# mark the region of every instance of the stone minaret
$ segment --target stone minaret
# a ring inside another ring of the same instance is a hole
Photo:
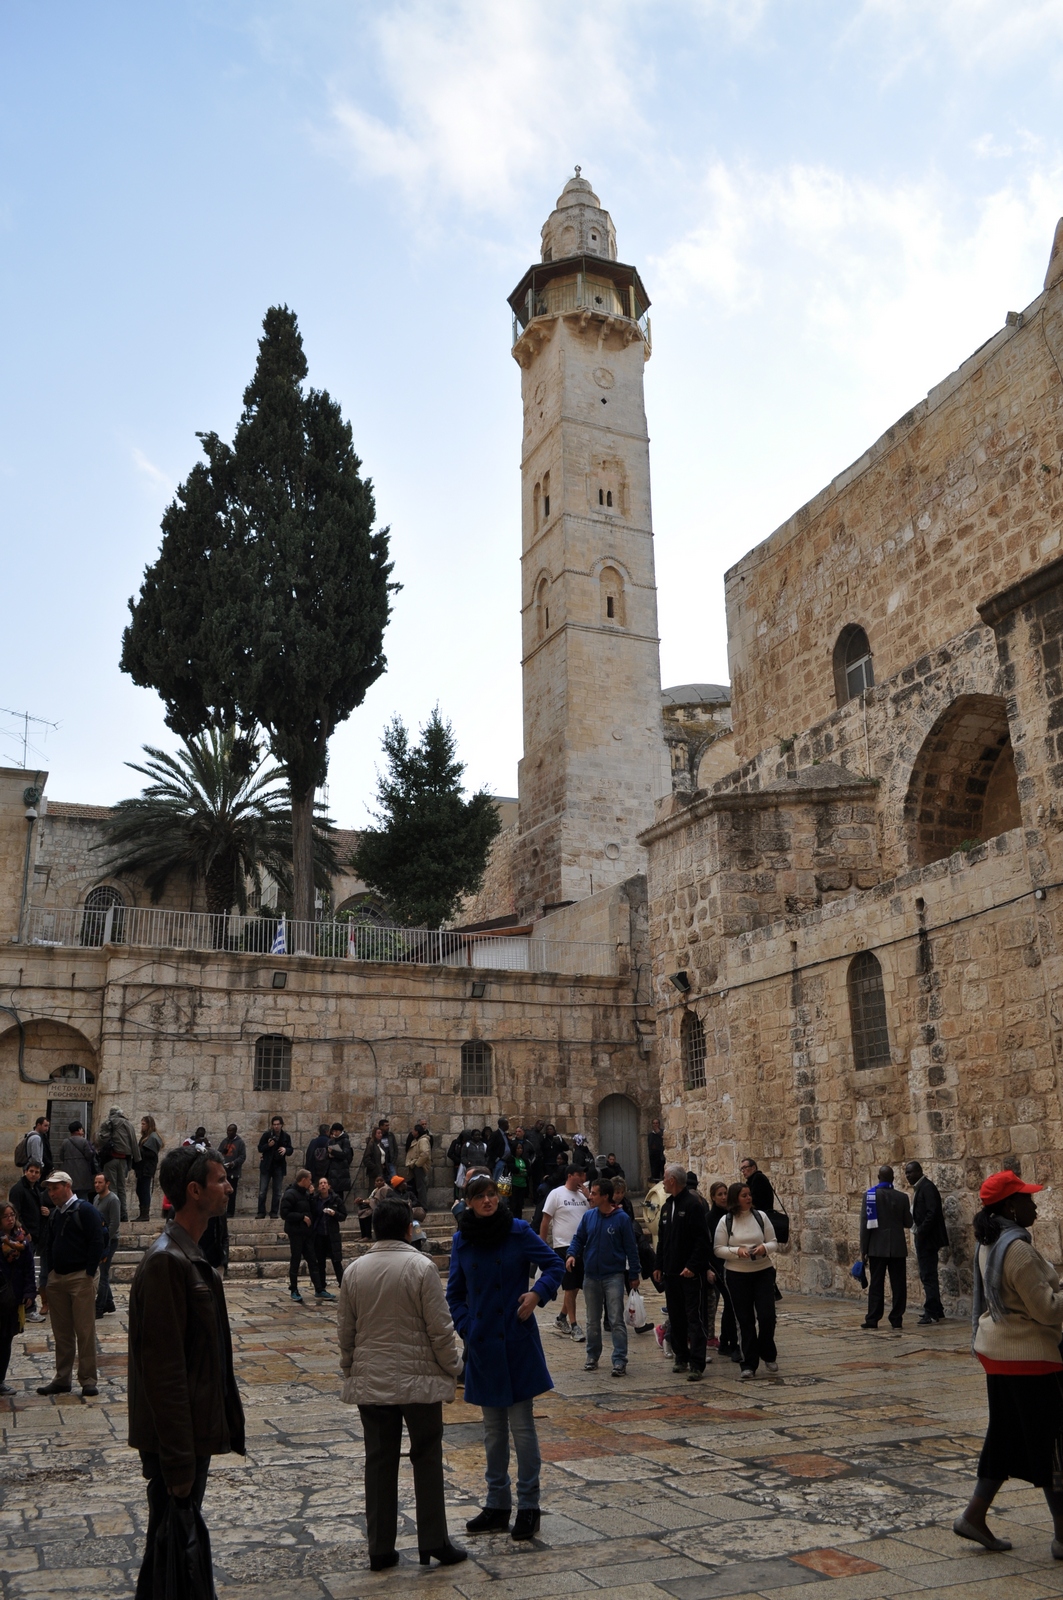
[[[670,787],[661,724],[661,696],[643,367],[650,354],[648,298],[635,268],[618,263],[613,222],[577,168],[542,231],[542,262],[527,273],[509,299],[514,313],[514,356],[522,370],[523,430],[522,588],[524,756],[519,769],[520,840],[517,852],[516,906],[526,916],[554,903],[581,899],[644,870],[644,854],[636,835],[653,821],[653,801]]]

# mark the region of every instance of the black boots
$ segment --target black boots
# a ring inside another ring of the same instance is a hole
[[[518,1509],[511,1535],[512,1540],[531,1540],[540,1529],[541,1512],[539,1508],[533,1509]]]
[[[475,1534],[498,1530],[508,1530],[511,1513],[509,1508],[488,1508],[482,1510],[477,1516],[466,1523],[467,1532]]]
[[[459,1563],[467,1559],[468,1552],[464,1548],[447,1543],[443,1546],[432,1550],[419,1549],[419,1560],[421,1565],[428,1566],[434,1557],[443,1567]]]

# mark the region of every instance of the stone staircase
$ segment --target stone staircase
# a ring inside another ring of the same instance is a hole
[[[253,1216],[239,1215],[229,1220],[230,1254],[228,1280],[281,1278],[287,1276],[289,1257],[287,1238],[280,1223],[270,1219],[260,1220]],[[131,1222],[123,1224],[111,1271],[112,1282],[129,1283],[145,1250],[161,1232],[161,1219],[147,1223]],[[449,1211],[431,1211],[421,1227],[428,1240],[428,1251],[443,1274],[448,1271],[454,1223]],[[362,1240],[356,1217],[340,1224],[344,1263],[349,1263],[367,1250],[370,1241]]]

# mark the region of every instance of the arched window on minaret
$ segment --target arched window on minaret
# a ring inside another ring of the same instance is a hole
[[[533,491],[533,529],[537,533],[541,525],[541,508],[542,488],[541,483],[537,482],[534,486]]]
[[[621,627],[625,626],[625,608],[624,581],[620,573],[615,567],[607,566],[601,569],[599,576],[601,607],[601,620],[605,623]]]
[[[536,601],[537,635],[539,639],[544,638],[550,627],[549,592],[549,579],[544,575],[539,581],[536,591]]]
[[[544,523],[550,518],[550,473],[546,472],[543,476],[542,483],[542,517]]]

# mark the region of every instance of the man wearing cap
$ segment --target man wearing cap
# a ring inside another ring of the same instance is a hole
[[[76,1352],[79,1382],[83,1397],[97,1396],[97,1355],[95,1317],[95,1276],[104,1251],[104,1229],[100,1215],[92,1205],[75,1195],[69,1173],[57,1170],[48,1175],[45,1185],[52,1209],[47,1225],[48,1281],[48,1309],[55,1347],[56,1369],[54,1380],[36,1390],[40,1395],[70,1394]]]
[[[920,1163],[914,1160],[905,1163],[905,1178],[913,1190],[912,1205],[915,1248],[920,1279],[924,1290],[924,1310],[917,1322],[920,1327],[944,1321],[945,1315],[940,1296],[938,1272],[938,1256],[941,1248],[948,1247],[950,1242],[944,1218],[940,1192],[936,1186],[924,1173]]]
[[[884,1309],[884,1285],[887,1271],[890,1279],[891,1307],[889,1319],[893,1335],[900,1337],[906,1307],[907,1287],[906,1277],[907,1231],[914,1225],[908,1198],[894,1189],[894,1169],[885,1164],[878,1170],[878,1183],[866,1192],[861,1220],[860,1237],[861,1259],[868,1263],[870,1283],[866,1319],[860,1326],[866,1330],[876,1330]]]

